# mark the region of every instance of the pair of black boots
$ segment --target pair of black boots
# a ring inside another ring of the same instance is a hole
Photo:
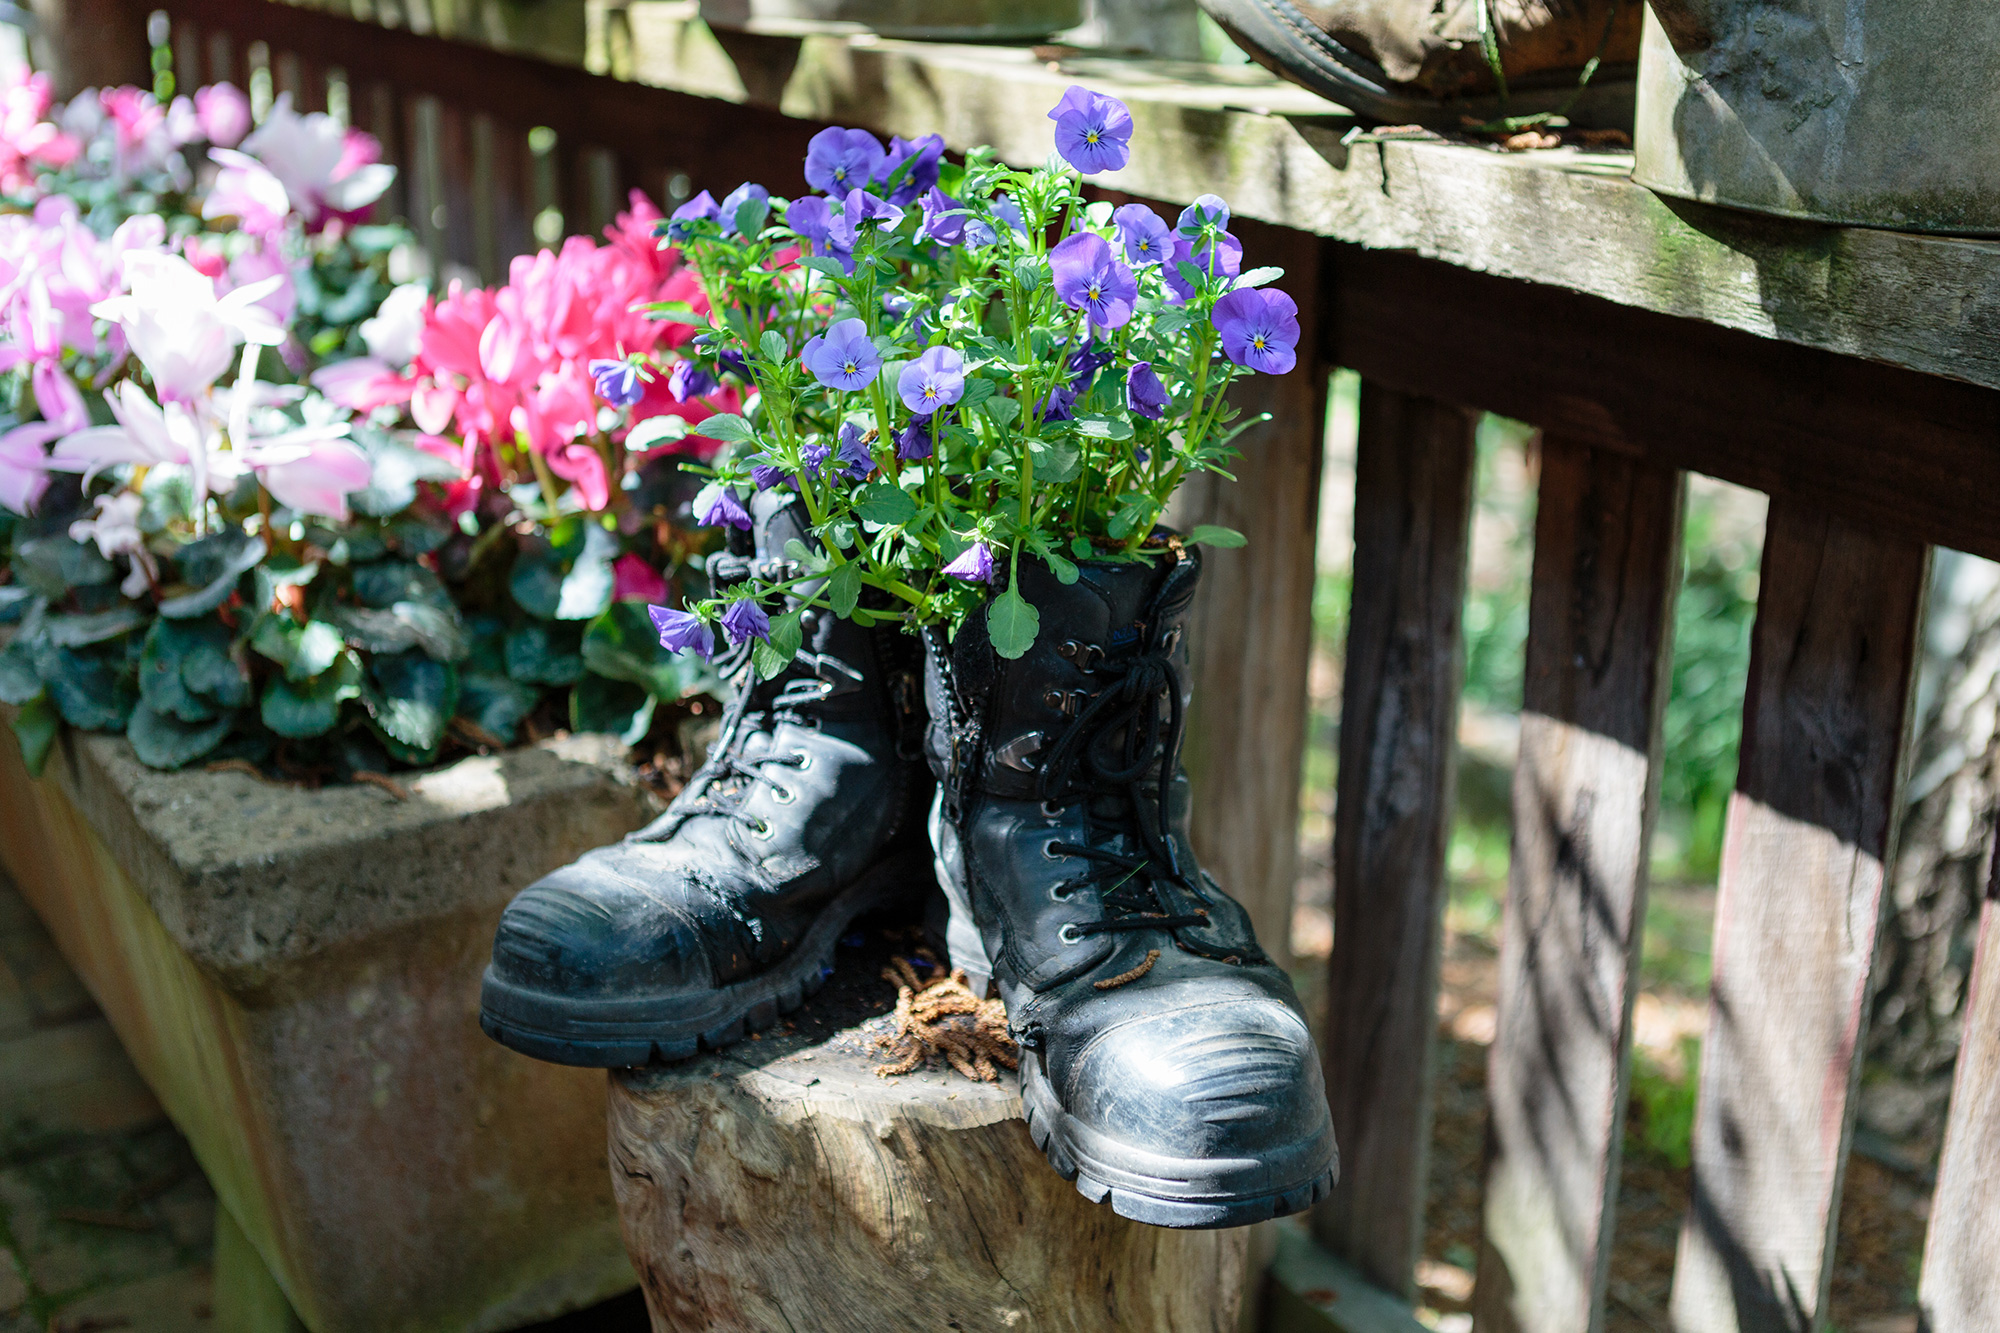
[[[1082,1193],[1135,1220],[1179,1228],[1241,1225],[1305,1209],[1332,1188],[1336,1155],[1317,1056],[1291,983],[1258,947],[1246,914],[1197,864],[1187,837],[1188,783],[1177,762],[1187,700],[1184,625],[1200,570],[1195,552],[1170,550],[1151,564],[1086,564],[1072,585],[1023,562],[1023,594],[1041,610],[1042,636],[1023,659],[999,659],[976,615],[951,643],[807,612],[805,646],[787,672],[761,683],[746,668],[707,763],[659,821],[531,885],[504,913],[482,995],[482,1025],[497,1041],[542,1060],[596,1067],[637,1066],[726,1046],[801,1004],[830,972],[835,943],[859,914],[930,890],[933,865],[949,902],[952,961],[997,981],[1021,1055],[1021,1095],[1033,1139]],[[805,539],[795,507],[766,492],[756,507],[753,551],[719,558],[711,572],[725,577]]]

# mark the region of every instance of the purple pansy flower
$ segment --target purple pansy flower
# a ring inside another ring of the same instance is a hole
[[[836,238],[837,231],[851,237],[851,230],[843,231],[839,225],[840,217],[839,206],[819,196],[808,196],[791,202],[786,213],[785,224],[810,245],[814,254],[835,259],[851,275],[854,271],[851,244]]]
[[[1229,207],[1219,196],[1212,194],[1202,194],[1181,212],[1177,221],[1176,230],[1182,237],[1197,238],[1205,226],[1219,232],[1225,232],[1231,219]]]
[[[769,191],[763,186],[750,182],[744,182],[724,198],[719,208],[719,220],[723,235],[727,237],[736,234],[738,213],[744,204],[752,202],[768,205]]]
[[[898,136],[892,137],[887,155],[876,169],[873,180],[884,184],[906,160],[912,163],[888,197],[895,204],[908,204],[936,185],[945,146],[941,136],[933,133],[912,141]]]
[[[1122,102],[1073,84],[1048,116],[1057,123],[1054,134],[1057,151],[1073,167],[1083,174],[1122,169],[1129,161],[1129,143],[1133,128],[1130,113]]]
[[[790,473],[775,463],[761,462],[752,464],[752,479],[758,491],[767,490],[780,485],[793,485],[793,479]]]
[[[694,341],[694,345],[714,355],[721,369],[729,371],[747,380],[749,376],[747,363],[740,352],[726,345],[723,335],[713,331],[700,334]]]
[[[691,652],[704,659],[712,658],[715,647],[711,630],[699,617],[687,612],[656,605],[648,605],[648,613],[658,633],[661,647],[676,653]]]
[[[726,484],[716,483],[706,487],[696,496],[695,509],[700,526],[732,526],[745,531],[753,526],[750,517],[738,498],[733,487]]]
[[[1079,397],[1087,393],[1094,382],[1096,374],[1113,360],[1113,353],[1107,348],[1087,345],[1070,355],[1065,366],[1071,376],[1070,389]]]
[[[881,358],[868,335],[864,321],[857,317],[836,322],[825,333],[810,340],[802,352],[801,361],[822,385],[836,390],[849,391],[863,389],[873,382],[880,370]]]
[[[587,364],[597,395],[612,408],[623,408],[637,401],[644,393],[636,365],[624,360],[594,359]]]
[[[985,543],[976,541],[943,568],[943,573],[951,577],[973,583],[991,583],[994,573],[994,562],[990,548]]]
[[[832,447],[816,439],[801,446],[801,456],[804,469],[810,475],[819,475],[832,453]]]
[[[1145,204],[1131,203],[1118,207],[1112,215],[1128,262],[1136,268],[1163,263],[1173,248],[1172,233],[1165,222]]]
[[[707,395],[715,391],[719,383],[715,376],[695,363],[683,360],[675,363],[668,380],[668,391],[676,402],[684,403]]]
[[[1217,301],[1210,320],[1220,333],[1225,354],[1233,363],[1266,374],[1285,374],[1294,369],[1299,332],[1296,303],[1282,292],[1263,289],[1248,289],[1228,293]]]
[[[1169,289],[1169,304],[1181,304],[1194,297],[1196,289],[1179,270],[1180,263],[1191,263],[1204,274],[1223,276],[1233,280],[1241,271],[1242,245],[1235,237],[1224,234],[1212,245],[1206,244],[1199,247],[1185,237],[1177,239],[1172,256],[1163,269],[1163,277]]]
[[[897,435],[897,458],[903,461],[916,461],[929,458],[933,451],[934,433],[944,422],[935,414],[914,416]]]
[[[998,194],[992,199],[991,208],[993,214],[1015,232],[1025,235],[1027,229],[1025,219],[1018,205],[1007,194]]]
[[[892,229],[899,224],[903,215],[902,209],[857,187],[846,195],[839,215],[830,222],[829,241],[835,248],[851,251],[858,244],[860,228],[871,220],[884,229]]]
[[[1076,389],[1070,386],[1057,386],[1039,403],[1038,414],[1043,422],[1061,422],[1073,419],[1073,407],[1079,395]]]
[[[875,172],[886,155],[883,146],[875,136],[865,130],[829,128],[810,139],[804,166],[805,179],[813,188],[830,194],[841,193],[865,185],[875,177]]]
[[[1050,264],[1054,274],[1054,291],[1069,307],[1086,311],[1091,327],[1105,332],[1121,327],[1131,319],[1137,292],[1136,280],[1131,270],[1113,256],[1109,243],[1095,233],[1081,232],[1061,241],[1050,254]]]
[[[899,320],[910,317],[910,332],[920,337],[925,335],[926,319],[917,298],[902,290],[895,290],[884,294],[882,298],[884,309]]]
[[[707,190],[703,191],[676,209],[669,219],[666,230],[669,238],[676,241],[685,239],[690,233],[695,223],[702,221],[717,221],[720,217],[720,208]]]
[[[932,240],[945,245],[957,245],[966,238],[968,220],[959,202],[934,185],[923,196],[919,203],[924,217],[917,234],[918,238]]]
[[[912,412],[925,415],[958,402],[963,395],[965,386],[964,361],[960,354],[948,347],[932,347],[904,367],[898,379],[898,393],[903,402]]]
[[[864,480],[875,467],[874,461],[862,437],[862,429],[852,421],[842,424],[838,438],[838,450],[833,460],[836,464],[835,475],[854,481]]]
[[[1131,411],[1149,420],[1159,420],[1171,402],[1168,392],[1150,362],[1140,361],[1129,367],[1126,377],[1126,403]]]
[[[724,631],[732,645],[740,645],[750,640],[768,640],[770,627],[768,616],[752,599],[741,599],[732,603],[723,615],[721,621]]]

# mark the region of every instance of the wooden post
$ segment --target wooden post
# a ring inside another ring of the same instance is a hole
[[[1422,1215],[1446,850],[1453,791],[1457,712],[1463,674],[1461,633],[1474,463],[1473,417],[1461,408],[1363,383],[1356,472],[1354,592],[1346,659],[1335,830],[1334,939],[1326,1026],[1328,1095],[1342,1157],[1342,1177],[1313,1220],[1319,1239],[1380,1286],[1411,1295]]]
[[[1822,1324],[1885,875],[1893,850],[1916,645],[1929,564],[1927,546],[1862,530],[1815,507],[1778,495],[1770,506],[1746,700],[1738,784],[1729,809],[1716,918],[1711,1005],[1694,1126],[1692,1199],[1680,1236],[1670,1316],[1680,1333],[1810,1333]]]
[[[2000,848],[1996,848],[1996,861],[1982,913],[1937,1187],[1933,1197],[1919,1295],[1921,1327],[1928,1333],[1985,1333],[2000,1326],[2000,1195],[1994,1185],[2000,1178]]]
[[[1513,783],[1513,850],[1502,940],[1497,1036],[1488,1056],[1490,1113],[1482,1246],[1474,1305],[1476,1328],[1497,1333],[1591,1333],[1602,1328],[1628,1078],[1630,1034],[1659,771],[1660,724],[1671,662],[1673,606],[1678,585],[1684,479],[1677,472],[1553,437],[1543,438],[1519,757]]]
[[[881,1079],[860,1034],[849,1028],[819,1042],[771,1034],[725,1053],[662,1069],[614,1072],[608,1085],[611,1172],[627,1245],[658,1333],[867,1333],[955,1329],[970,1333],[1124,1333],[1234,1333],[1242,1293],[1246,1231],[1174,1231],[1131,1222],[1088,1200],[1050,1167],[1027,1133],[1011,1074],[998,1084],[977,1084],[949,1070]]]
[[[37,28],[30,44],[37,66],[50,73],[57,98],[65,99],[86,88],[130,84],[150,89],[152,78],[146,27],[151,6],[131,0],[30,0]]]
[[[1315,355],[1322,241],[1302,233],[1243,221],[1236,229],[1253,263],[1283,266],[1287,275],[1279,284],[1300,306],[1300,362],[1288,376],[1257,376],[1236,386],[1230,401],[1246,415],[1269,412],[1274,419],[1239,436],[1242,457],[1231,466],[1237,481],[1202,473],[1183,486],[1169,520],[1183,532],[1205,522],[1235,528],[1250,539],[1243,549],[1203,548],[1203,580],[1190,616],[1189,645],[1195,692],[1183,754],[1194,786],[1191,836],[1206,869],[1248,909],[1264,950],[1286,967],[1297,866],[1298,804],[1306,733],[1319,484],[1329,370]]]

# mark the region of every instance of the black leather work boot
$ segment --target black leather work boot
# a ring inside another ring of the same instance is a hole
[[[1562,111],[1580,125],[1630,129],[1644,0],[1200,0],[1201,5],[1259,64],[1370,119],[1458,130],[1466,116],[1482,123],[1503,116]],[[1505,80],[1505,97],[1492,69],[1496,61]]]
[[[1200,570],[1195,551],[1161,550],[1155,564],[1084,563],[1078,582],[1064,587],[1040,564],[1020,563],[1021,592],[1040,611],[1040,636],[1025,657],[1009,662],[993,653],[981,613],[947,646],[936,632],[927,637],[926,691],[931,713],[928,748],[941,785],[932,821],[941,876],[957,917],[969,913],[1021,1048],[1022,1101],[1033,1140],[1079,1191],[1130,1219],[1175,1228],[1238,1226],[1303,1210],[1332,1189],[1337,1157],[1319,1061],[1291,982],[1257,945],[1248,916],[1197,864],[1188,839],[1189,784],[1177,761],[1187,702],[1184,621]],[[967,932],[954,930],[954,963],[974,963],[958,945]]]
[[[934,888],[921,817],[932,787],[921,757],[920,648],[893,624],[866,629],[820,612],[807,612],[803,647],[791,667],[770,681],[756,682],[746,651],[732,664],[738,684],[706,763],[659,819],[615,845],[595,850],[525,889],[503,913],[482,992],[481,1026],[493,1039],[540,1060],[591,1067],[636,1066],[727,1046],[799,1006],[829,975],[836,942],[858,914]],[[756,562],[782,562],[786,540],[806,540],[799,506],[776,503],[787,493],[764,492],[753,509]],[[718,555],[709,567],[720,583],[750,572],[745,558]]]

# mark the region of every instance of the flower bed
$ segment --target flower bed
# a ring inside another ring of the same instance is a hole
[[[58,109],[39,75],[8,91],[0,154],[0,388],[12,413],[0,438],[0,621],[17,627],[0,661],[0,688],[31,769],[43,763],[59,724],[125,733],[144,762],[159,767],[231,760],[314,781],[433,763],[451,747],[489,749],[562,727],[644,737],[658,712],[710,687],[706,669],[654,659],[642,603],[702,589],[703,537],[685,521],[694,486],[679,464],[714,445],[662,427],[740,405],[732,390],[676,396],[664,379],[630,391],[616,383],[617,357],[645,357],[692,332],[644,318],[634,304],[667,301],[704,309],[693,275],[653,240],[657,211],[638,194],[601,244],[584,237],[516,262],[504,287],[431,289],[406,231],[364,220],[392,176],[371,139],[322,114],[298,115],[283,97],[254,125],[248,99],[225,83],[164,101],[134,87],[86,93]]]

